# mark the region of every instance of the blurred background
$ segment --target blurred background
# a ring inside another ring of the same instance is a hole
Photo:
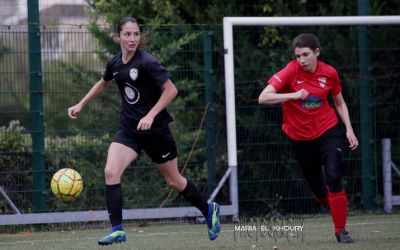
[[[145,48],[157,58],[172,74],[172,79],[179,91],[179,96],[168,109],[175,119],[171,127],[178,146],[178,160],[182,168],[188,160],[184,175],[195,182],[206,195],[210,194],[227,169],[224,70],[224,54],[222,32],[222,17],[227,16],[349,16],[366,15],[397,15],[400,8],[397,0],[301,1],[220,1],[214,0],[192,1],[187,0],[165,1],[39,0],[37,12],[30,12],[36,1],[16,0],[0,0],[0,185],[22,213],[97,210],[105,209],[103,170],[108,146],[118,125],[120,106],[120,97],[114,84],[102,95],[85,107],[79,118],[73,121],[67,118],[67,108],[77,103],[102,75],[107,59],[120,50],[113,37],[115,24],[122,16],[133,16],[138,19],[147,41]],[[239,207],[240,215],[259,216],[271,213],[292,214],[309,214],[322,212],[321,207],[314,201],[295,161],[287,139],[281,130],[281,109],[279,105],[259,106],[256,101],[270,76],[294,57],[290,42],[299,33],[312,32],[320,38],[322,49],[320,59],[337,68],[342,81],[343,95],[349,108],[352,123],[361,145],[356,152],[345,152],[344,185],[347,191],[350,212],[383,211],[382,155],[382,138],[391,139],[391,157],[395,165],[400,163],[400,113],[399,109],[400,81],[400,30],[398,25],[374,26],[301,26],[248,26],[234,28],[235,87],[237,138]],[[163,179],[147,156],[143,154],[138,161],[131,165],[123,176],[124,208],[145,208],[158,207],[163,200],[168,189]],[[50,191],[50,179],[57,170],[66,167],[75,168],[84,179],[84,189],[79,200],[67,203],[59,202]],[[229,204],[229,184],[225,183],[215,200],[222,204]],[[176,207],[188,205],[175,193],[165,206]],[[13,214],[12,210],[6,200],[0,197],[1,214]],[[394,175],[392,189],[394,194],[400,193],[400,180]],[[200,139],[193,145],[197,134]]]

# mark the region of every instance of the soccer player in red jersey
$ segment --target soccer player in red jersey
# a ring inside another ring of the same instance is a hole
[[[276,73],[268,80],[268,84],[259,96],[259,104],[271,104],[282,103],[283,119],[282,130],[289,138],[293,147],[294,153],[316,201],[323,205],[329,206],[335,229],[335,235],[339,243],[353,243],[352,239],[345,229],[347,214],[347,202],[346,195],[341,183],[342,173],[343,143],[343,134],[340,128],[335,110],[328,102],[328,96],[332,95],[335,107],[346,129],[346,136],[351,150],[355,150],[358,146],[358,141],[354,133],[351,123],[347,106],[341,92],[341,84],[337,71],[331,66],[317,59],[321,51],[319,40],[314,34],[304,33],[297,36],[293,41],[293,46],[296,59],[289,62],[283,69]],[[324,166],[325,177],[322,170],[322,166]]]

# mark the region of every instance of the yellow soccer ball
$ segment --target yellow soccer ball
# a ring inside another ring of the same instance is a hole
[[[77,198],[80,194],[83,188],[83,181],[81,176],[76,170],[69,168],[61,169],[54,174],[51,180],[51,189],[55,196],[64,201],[71,201]]]

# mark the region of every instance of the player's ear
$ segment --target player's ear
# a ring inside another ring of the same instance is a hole
[[[317,58],[320,54],[320,48],[316,48],[314,52]]]
[[[120,34],[119,33],[115,33],[114,37],[114,41],[118,43],[120,42]]]

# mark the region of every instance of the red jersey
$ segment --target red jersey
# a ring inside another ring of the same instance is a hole
[[[328,102],[328,94],[336,95],[341,92],[341,83],[337,71],[331,66],[320,61],[317,61],[316,71],[313,74],[302,69],[299,63],[295,59],[287,64],[287,66],[271,77],[268,81],[279,93],[292,93],[304,89],[309,92],[307,99],[282,102],[283,120],[282,129],[289,138],[296,140],[312,140],[317,138],[330,128],[336,125],[338,121],[335,110]]]

